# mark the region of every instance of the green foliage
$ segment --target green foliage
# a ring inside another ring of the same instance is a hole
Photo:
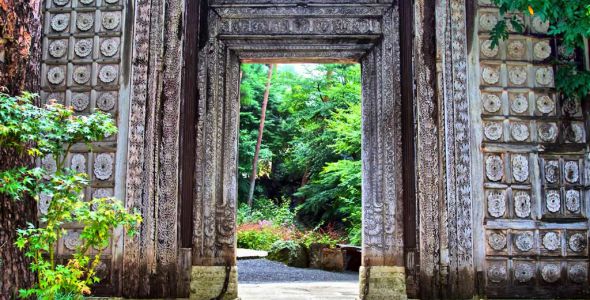
[[[13,148],[35,157],[51,156],[57,162],[54,171],[41,168],[19,168],[4,170],[0,173],[0,192],[8,195],[16,200],[25,199],[24,195],[29,195],[38,201],[43,194],[51,199],[47,213],[40,216],[41,228],[31,224],[26,228],[18,230],[17,247],[25,252],[25,256],[32,259],[31,268],[37,275],[37,284],[32,288],[20,291],[20,296],[24,298],[35,297],[39,299],[80,299],[86,294],[90,294],[90,286],[101,280],[96,276],[95,269],[100,261],[100,252],[91,256],[90,249],[103,249],[107,247],[114,228],[120,226],[126,227],[130,236],[135,233],[134,229],[141,220],[139,213],[129,214],[121,202],[112,198],[93,199],[87,202],[83,201],[83,191],[89,184],[88,175],[66,167],[65,162],[71,148],[76,144],[89,144],[116,133],[116,127],[108,114],[97,112],[87,116],[75,116],[71,108],[52,102],[42,108],[32,104],[35,96],[31,94],[24,94],[19,97],[12,97],[0,93],[0,146]],[[57,264],[55,255],[56,243],[64,233],[63,225],[70,222],[75,222],[83,225],[80,235],[80,243],[73,255],[65,264]]]
[[[274,243],[282,239],[282,235],[272,228],[270,227],[264,227],[262,228],[258,228],[242,230],[238,230],[238,240],[237,244],[239,248],[252,249],[260,250],[269,251]]]
[[[499,41],[509,38],[507,22],[514,27],[515,32],[523,32],[524,26],[512,13],[517,12],[533,15],[550,24],[548,34],[558,37],[566,50],[567,56],[577,49],[585,49],[584,41],[590,36],[590,4],[588,0],[581,1],[559,0],[492,0],[499,7],[500,13],[504,18],[499,21],[491,32],[492,46],[497,46]],[[590,73],[581,66],[562,61],[556,61],[560,65],[565,64],[566,66],[559,66],[556,78],[556,88],[568,98],[585,99],[590,89]]]
[[[298,209],[290,209],[290,199],[285,198],[277,205],[269,199],[261,198],[254,203],[252,209],[245,203],[240,204],[237,213],[237,224],[240,225],[250,223],[257,223],[263,221],[269,222],[273,225],[278,226],[291,226],[295,224],[295,219]]]

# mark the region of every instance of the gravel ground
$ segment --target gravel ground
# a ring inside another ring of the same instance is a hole
[[[272,261],[265,259],[248,259],[244,260],[238,260],[237,264],[238,268],[238,283],[261,283],[284,282],[310,282],[331,281],[358,282],[358,272],[346,272],[342,273],[336,272],[330,272],[322,270],[305,268],[296,268],[287,266],[281,263]]]

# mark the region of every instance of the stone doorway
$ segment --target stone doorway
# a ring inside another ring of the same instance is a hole
[[[390,2],[368,5],[363,0],[354,4],[285,6],[277,5],[270,7],[248,1],[249,6],[239,1],[213,1],[209,7],[206,24],[208,36],[197,55],[198,69],[195,79],[198,84],[198,99],[194,106],[196,118],[195,122],[196,152],[193,157],[184,156],[184,162],[194,162],[192,204],[182,203],[184,209],[192,211],[192,260],[191,297],[198,299],[209,299],[221,296],[224,300],[237,297],[235,212],[237,204],[237,157],[239,102],[239,70],[241,62],[270,63],[299,62],[303,63],[358,62],[362,67],[363,177],[362,195],[363,209],[363,266],[360,272],[360,297],[397,297],[406,295],[406,281],[404,251],[401,85],[399,21],[397,6]]]

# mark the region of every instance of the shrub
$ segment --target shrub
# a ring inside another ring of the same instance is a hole
[[[237,223],[238,225],[250,223],[256,223],[262,221],[268,221],[277,226],[291,226],[295,224],[295,219],[298,209],[292,210],[290,207],[290,199],[285,198],[277,205],[272,200],[264,198],[254,200],[253,209],[250,209],[247,204],[243,203],[239,206],[237,213]]]
[[[275,232],[272,229],[268,228],[266,229],[262,229],[244,230],[238,231],[238,247],[243,248],[249,249],[262,250],[267,251],[271,249],[272,244],[277,241],[281,240],[281,235]]]

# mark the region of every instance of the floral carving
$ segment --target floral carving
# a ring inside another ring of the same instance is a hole
[[[43,192],[42,191],[39,195],[39,203],[38,201],[39,212],[44,215],[47,214],[52,197],[51,195]]]
[[[559,178],[559,162],[555,160],[550,160],[545,162],[545,180],[549,183],[554,183],[558,182]]]
[[[587,267],[586,265],[581,263],[577,263],[577,264],[570,265],[568,269],[568,276],[571,281],[578,284],[585,283],[587,280]]]
[[[506,280],[507,276],[507,271],[505,265],[501,264],[494,264],[488,268],[488,278],[491,282],[496,283],[500,283]]]
[[[80,236],[81,235],[77,232],[73,231],[68,231],[63,238],[64,247],[70,250],[75,250],[76,248],[77,247],[81,245]]]
[[[58,32],[62,32],[63,31],[68,27],[70,18],[69,14],[57,14],[51,17],[51,27],[54,31]]]
[[[519,191],[514,193],[514,204],[515,214],[520,218],[526,218],[530,216],[531,212],[531,200],[530,196],[527,192],[521,191]]]
[[[550,57],[551,53],[551,47],[548,40],[542,40],[534,44],[533,50],[533,54],[535,59],[538,60],[544,60]]]
[[[482,98],[483,106],[486,111],[491,113],[495,113],[499,111],[501,107],[501,101],[499,97],[495,94],[486,93],[482,93]]]
[[[549,28],[549,22],[545,22],[541,20],[538,16],[534,16],[532,19],[532,27],[535,32],[540,33],[547,33]]]
[[[499,47],[492,47],[492,41],[490,40],[486,40],[481,43],[481,51],[482,55],[488,58],[491,58],[496,57],[499,51]]]
[[[100,49],[102,54],[107,57],[112,57],[118,52],[119,44],[119,40],[115,38],[110,38],[102,41]]]
[[[487,178],[491,181],[499,181],[503,178],[504,168],[502,158],[498,155],[489,155],[486,160],[486,174]]]
[[[544,123],[540,124],[537,131],[539,138],[541,142],[555,142],[557,138],[558,134],[558,128],[556,123]]]
[[[554,251],[558,250],[560,246],[560,242],[558,233],[554,232],[547,232],[543,237],[542,243],[543,243],[544,248],[548,250],[549,251]]]
[[[491,85],[497,84],[499,81],[500,76],[499,69],[498,67],[490,66],[484,66],[482,70],[482,77],[484,82]]]
[[[528,231],[517,234],[515,240],[515,245],[517,249],[523,252],[526,252],[532,250],[534,245],[533,233]]]
[[[116,101],[116,94],[113,92],[105,92],[98,98],[96,104],[99,109],[106,112],[111,110],[114,108]]]
[[[568,244],[569,248],[574,252],[578,253],[583,251],[586,247],[587,243],[585,235],[581,233],[575,233],[569,237]]]
[[[107,153],[102,153],[95,156],[94,167],[94,173],[96,177],[101,180],[107,180],[112,176],[114,160],[112,155]]]
[[[510,40],[507,46],[507,51],[508,57],[512,58],[513,59],[521,59],[525,56],[526,48],[525,43],[521,40]]]
[[[500,139],[502,135],[502,123],[498,122],[489,122],[484,125],[484,133],[485,135],[489,140],[496,141]]]
[[[576,190],[569,190],[567,191],[566,192],[566,196],[565,205],[567,210],[572,213],[577,213],[580,211],[581,205],[580,198],[581,200],[580,191]]]
[[[78,66],[74,68],[73,75],[73,79],[76,83],[81,84],[85,84],[89,81],[90,77],[90,68],[87,66]]]
[[[91,29],[94,23],[94,18],[92,14],[78,14],[77,17],[76,24],[77,28],[81,31],[87,31]]]
[[[120,18],[121,18],[120,14],[116,12],[107,12],[103,14],[102,21],[102,25],[105,29],[110,30],[112,30],[117,28],[120,22]]]
[[[84,111],[88,106],[90,101],[89,96],[85,93],[77,93],[72,96],[72,98],[71,103],[75,111],[79,111],[77,112]]]
[[[47,73],[47,78],[50,83],[56,85],[60,84],[64,81],[65,77],[65,73],[63,68],[57,66],[55,67],[51,67]]]
[[[77,172],[78,173],[85,173],[86,171],[86,159],[84,155],[80,154],[74,154],[71,159],[71,168]]]
[[[518,122],[515,122],[511,124],[511,135],[514,140],[520,142],[525,141],[529,138],[530,132],[529,134],[529,129],[527,124]]]
[[[583,143],[585,138],[585,132],[583,123],[579,123],[575,122],[577,123],[571,123],[567,128],[565,132],[565,136],[567,141],[571,143]]]
[[[514,275],[516,280],[520,283],[524,283],[528,282],[533,278],[534,274],[534,268],[532,264],[519,262],[515,264],[514,271]]]
[[[494,28],[498,21],[498,16],[491,13],[482,13],[480,17],[480,27],[481,29],[486,31],[490,31]]]
[[[100,70],[99,75],[99,79],[104,83],[110,83],[114,82],[118,75],[118,71],[116,67],[111,65],[106,65],[108,66],[103,66]]]
[[[551,85],[552,85],[554,78],[554,73],[552,67],[541,67],[536,70],[536,82],[540,85],[546,86]]]
[[[52,174],[56,172],[57,168],[57,164],[55,160],[52,155],[47,155],[41,160],[41,164],[42,168],[46,170],[48,173]]]
[[[68,4],[69,2],[69,0],[53,0],[53,3],[57,6],[64,6]]]
[[[61,58],[66,54],[67,46],[67,41],[65,40],[53,40],[49,45],[48,49],[51,56],[55,58]]]
[[[496,232],[492,233],[488,236],[488,243],[491,248],[496,251],[500,251],[506,248],[507,243],[507,239],[505,235],[501,233],[494,233]]]
[[[581,105],[579,101],[575,99],[571,98],[566,98],[563,102],[563,111],[564,115],[569,116],[574,116],[578,115],[581,111]]]
[[[87,39],[81,39],[83,40],[78,40],[75,45],[74,48],[75,53],[80,57],[86,57],[91,54],[93,46],[92,41],[93,40]]]
[[[508,68],[508,77],[511,83],[517,85],[521,85],[525,83],[527,79],[527,68],[524,66],[513,66]]]
[[[498,218],[503,216],[505,212],[506,208],[505,203],[505,198],[504,193],[503,191],[499,191],[493,190],[495,191],[490,191],[487,198],[488,202],[488,211],[491,216]]]
[[[95,1],[93,0],[79,0],[82,4],[87,5],[91,4]]]
[[[550,96],[546,95],[542,95],[538,97],[537,98],[536,103],[538,111],[544,114],[548,114],[553,112],[555,108],[555,102]]]
[[[512,173],[514,179],[518,182],[526,182],[529,176],[529,164],[528,159],[525,155],[517,154],[512,156]]]
[[[561,197],[559,191],[555,190],[548,190],[546,194],[546,207],[549,212],[554,213],[558,212],[560,210],[561,204]]]
[[[578,162],[576,161],[566,161],[564,167],[564,174],[565,180],[569,183],[577,183],[579,179],[579,169]]]
[[[521,93],[517,93],[512,99],[511,108],[513,112],[521,114],[522,113],[526,112],[528,109],[528,99],[525,94]]]
[[[93,192],[92,197],[96,199],[103,198],[108,198],[113,196],[113,193],[111,189],[104,188],[100,188],[98,189],[97,189]]]
[[[557,282],[560,278],[560,272],[561,274],[560,266],[556,264],[547,264],[542,267],[541,271],[541,275],[544,281],[551,283]]]

